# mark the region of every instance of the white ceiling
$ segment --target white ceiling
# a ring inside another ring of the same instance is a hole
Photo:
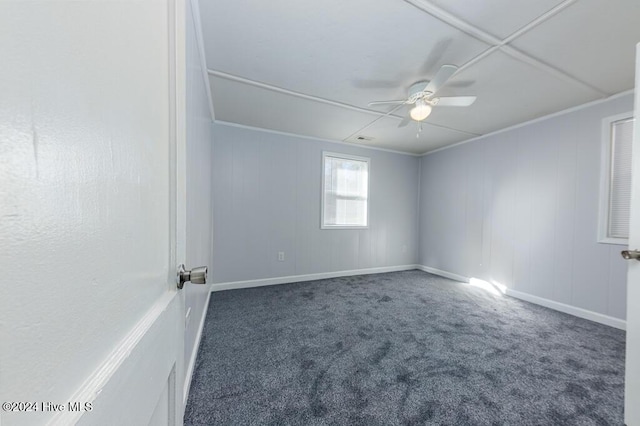
[[[635,44],[640,41],[640,0],[356,0],[325,0],[321,2],[282,0],[208,0],[199,2],[206,55],[216,120],[250,126],[419,154],[633,88]],[[370,101],[406,98],[408,87],[417,80],[430,80],[444,63],[461,67],[438,95],[476,95],[478,100],[470,107],[436,107],[423,124],[421,133],[415,121],[403,128],[396,127],[409,110],[404,106],[388,117],[381,117],[392,108],[367,106]],[[357,141],[357,136],[366,136],[370,141]]]

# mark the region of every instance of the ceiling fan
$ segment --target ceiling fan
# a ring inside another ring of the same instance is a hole
[[[425,120],[431,113],[433,107],[438,106],[471,106],[475,101],[477,97],[473,96],[439,97],[435,95],[446,83],[459,68],[454,65],[443,65],[431,81],[419,81],[410,86],[407,99],[403,100],[381,101],[369,102],[369,106],[392,104],[399,105],[387,114],[390,114],[399,108],[403,105],[415,105],[410,111],[409,115],[404,118],[398,127],[403,127],[407,125],[411,119],[418,122]]]

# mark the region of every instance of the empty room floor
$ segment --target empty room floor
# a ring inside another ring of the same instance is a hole
[[[499,425],[623,425],[623,406],[625,335],[623,331],[416,270],[373,275],[357,276],[213,293],[201,342],[185,416],[185,425]]]

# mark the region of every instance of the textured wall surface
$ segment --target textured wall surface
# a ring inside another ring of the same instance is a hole
[[[214,124],[213,192],[214,196],[214,283],[218,283],[358,269],[415,264],[417,250],[417,193],[419,161],[417,157],[277,134],[220,124]],[[371,161],[369,230],[320,230],[321,170],[323,150],[369,157]],[[278,261],[277,254],[285,251],[285,261]]]
[[[474,277],[497,282],[517,291],[611,316],[624,319],[626,311],[626,264],[619,253],[623,246],[597,243],[601,144],[601,123],[603,118],[633,110],[633,95],[626,95],[611,100],[504,132],[423,157],[421,165],[420,204],[420,264],[468,277]]]

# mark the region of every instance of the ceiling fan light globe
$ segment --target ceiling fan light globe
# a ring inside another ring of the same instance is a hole
[[[427,118],[430,114],[432,110],[431,106],[423,102],[419,102],[412,110],[411,108],[410,114],[411,118],[416,121],[422,121]]]

